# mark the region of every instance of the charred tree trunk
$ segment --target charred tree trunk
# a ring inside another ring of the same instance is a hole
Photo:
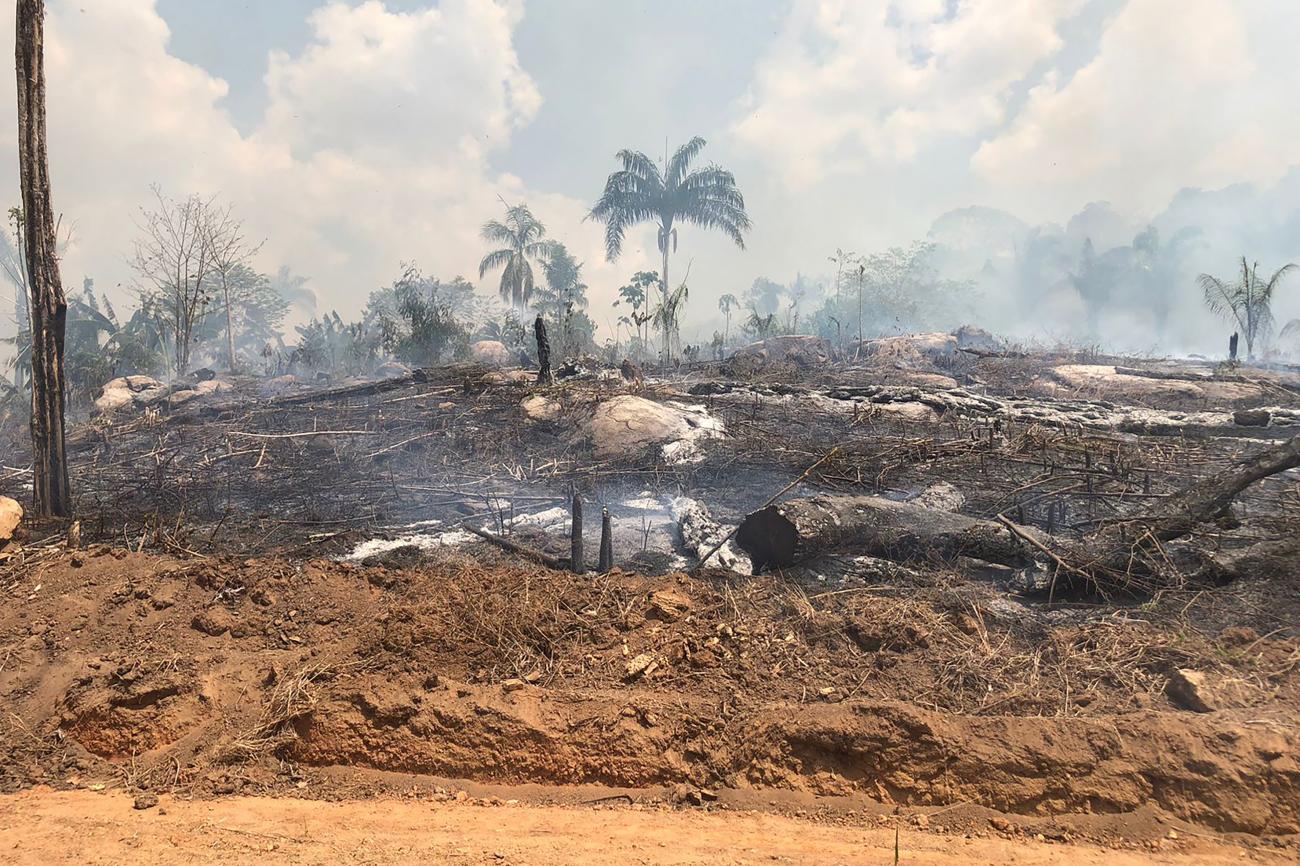
[[[787,566],[839,547],[850,547],[898,561],[936,557],[948,559],[963,555],[1017,568],[1029,565],[1033,557],[1019,539],[1002,524],[872,496],[824,496],[807,499],[793,500],[763,508],[745,518],[738,530],[735,541],[752,559],[756,569]]]
[[[607,508],[602,508],[602,525],[598,569],[601,574],[610,572],[613,568],[612,530],[611,517]]]
[[[550,346],[544,321],[541,315],[537,315],[534,325],[535,336],[537,345],[539,369],[537,379],[538,384],[547,385],[553,384],[553,377],[550,360]]]
[[[1300,437],[1294,437],[1235,463],[1227,470],[1199,481],[1166,499],[1151,513],[1133,515],[1127,520],[1102,528],[1062,555],[1077,563],[1101,586],[1124,586],[1129,583],[1141,583],[1141,576],[1160,571],[1164,561],[1161,546],[1191,533],[1198,525],[1214,521],[1227,513],[1234,499],[1251,485],[1271,476],[1300,466]]]
[[[575,492],[572,501],[571,534],[571,569],[576,573],[581,574],[585,572],[585,558],[583,540],[583,506],[581,496]]]
[[[52,209],[47,155],[43,39],[44,0],[18,0],[16,8],[16,57],[19,155],[26,258],[29,274],[32,341],[32,383],[33,511],[39,516],[70,516],[72,506],[65,445],[64,417],[65,387],[63,361],[67,307],[58,269],[55,222]]]

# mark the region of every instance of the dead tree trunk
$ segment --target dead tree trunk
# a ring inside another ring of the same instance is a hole
[[[29,274],[32,351],[32,383],[33,511],[40,516],[70,516],[72,504],[66,456],[64,423],[65,381],[63,363],[67,306],[58,270],[55,221],[52,209],[46,139],[45,84],[43,53],[44,0],[18,0],[16,8],[16,57],[19,155],[26,258]]]
[[[608,508],[602,508],[602,528],[599,552],[598,571],[603,574],[610,572],[613,568],[612,525]]]
[[[580,574],[585,573],[585,560],[583,540],[583,506],[580,494],[574,493],[572,501],[571,532],[571,568],[573,572]]]
[[[1018,538],[1002,524],[872,496],[822,496],[809,499],[792,500],[764,508],[747,516],[737,531],[736,542],[750,556],[756,569],[783,567],[839,547],[850,547],[898,561],[932,557],[948,559],[962,555],[1020,568],[1031,563],[1032,556]]]
[[[543,317],[538,314],[534,324],[535,335],[537,346],[539,367],[537,380],[538,384],[547,385],[553,384],[553,378],[550,361],[550,346]]]
[[[1069,545],[1061,553],[1062,558],[1078,565],[1099,587],[1140,588],[1145,576],[1160,571],[1164,566],[1163,544],[1188,535],[1199,525],[1213,521],[1227,513],[1234,499],[1251,485],[1271,476],[1300,466],[1300,437],[1294,437],[1235,463],[1225,471],[1203,479],[1164,500],[1154,512],[1132,515],[1126,520],[1107,526],[1075,545]]]

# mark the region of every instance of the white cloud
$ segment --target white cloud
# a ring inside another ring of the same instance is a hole
[[[909,161],[927,146],[945,137],[974,135],[1002,123],[1013,86],[1062,47],[1058,26],[1081,7],[1084,0],[964,0],[950,16],[942,0],[866,0],[797,0],[774,45],[757,69],[756,81],[743,106],[746,114],[733,129],[739,139],[776,167],[794,184],[816,181],[828,173],[862,168],[867,162]]]
[[[1033,89],[1026,105],[1009,128],[984,143],[973,158],[973,167],[999,198],[1043,213],[1058,202],[1106,197],[1129,208],[1150,212],[1183,186],[1216,186],[1248,180],[1271,183],[1300,159],[1300,115],[1287,108],[1300,82],[1291,54],[1300,31],[1296,13],[1289,5],[1231,0],[1131,0],[1105,28],[1097,55],[1066,83],[1054,75]]]
[[[639,265],[635,256],[615,268],[604,264],[601,227],[582,221],[585,204],[566,196],[529,190],[517,177],[492,171],[488,161],[538,110],[542,97],[517,59],[512,38],[523,13],[519,4],[485,0],[444,0],[434,8],[399,14],[372,0],[355,7],[335,1],[311,14],[311,41],[299,55],[272,54],[266,81],[269,100],[264,120],[252,134],[241,135],[222,106],[226,83],[167,53],[168,29],[151,0],[52,0],[47,21],[49,134],[54,203],[75,234],[63,265],[65,284],[76,285],[84,273],[105,287],[131,284],[127,260],[136,231],[132,217],[148,201],[151,182],[174,195],[219,193],[245,217],[252,235],[267,238],[259,264],[268,269],[284,264],[308,276],[324,303],[348,314],[360,309],[371,290],[394,279],[402,260],[417,260],[428,274],[477,276],[480,224],[502,208],[498,196],[512,202],[526,198],[557,237],[588,262],[587,279],[603,298],[612,298],[624,270]],[[0,146],[16,148],[13,109],[2,113]],[[16,178],[3,178],[0,194],[17,201]],[[12,15],[0,25],[0,41],[12,42]],[[489,274],[483,290],[493,292],[496,283]]]

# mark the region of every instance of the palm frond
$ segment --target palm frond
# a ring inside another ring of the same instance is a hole
[[[1292,272],[1297,270],[1297,265],[1293,263],[1287,263],[1278,269],[1267,282],[1261,291],[1261,295],[1271,300],[1273,294],[1280,281]]]
[[[665,186],[663,176],[652,159],[644,153],[625,149],[618,152],[615,157],[623,164],[625,172],[636,177],[648,186],[661,189]]]
[[[479,275],[481,279],[486,273],[499,267],[508,266],[515,253],[514,249],[499,249],[491,252],[484,256],[479,265]]]
[[[1244,299],[1241,286],[1232,286],[1209,274],[1201,274],[1196,282],[1202,291],[1206,305],[1212,313],[1234,320],[1243,332],[1247,329],[1240,312]]]
[[[503,244],[513,247],[517,244],[517,236],[513,229],[497,220],[489,220],[482,225],[480,232],[481,238],[489,242]]]
[[[706,145],[706,140],[699,136],[695,136],[675,152],[669,163],[664,185],[670,189],[678,186],[686,175],[690,165]]]

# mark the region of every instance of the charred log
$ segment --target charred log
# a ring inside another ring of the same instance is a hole
[[[1031,565],[1033,556],[1022,542],[1002,524],[872,496],[824,496],[807,499],[792,500],[764,508],[747,516],[738,529],[736,542],[752,559],[756,569],[787,566],[837,548],[850,547],[898,562],[936,557],[949,561],[961,555],[1016,568]]]

